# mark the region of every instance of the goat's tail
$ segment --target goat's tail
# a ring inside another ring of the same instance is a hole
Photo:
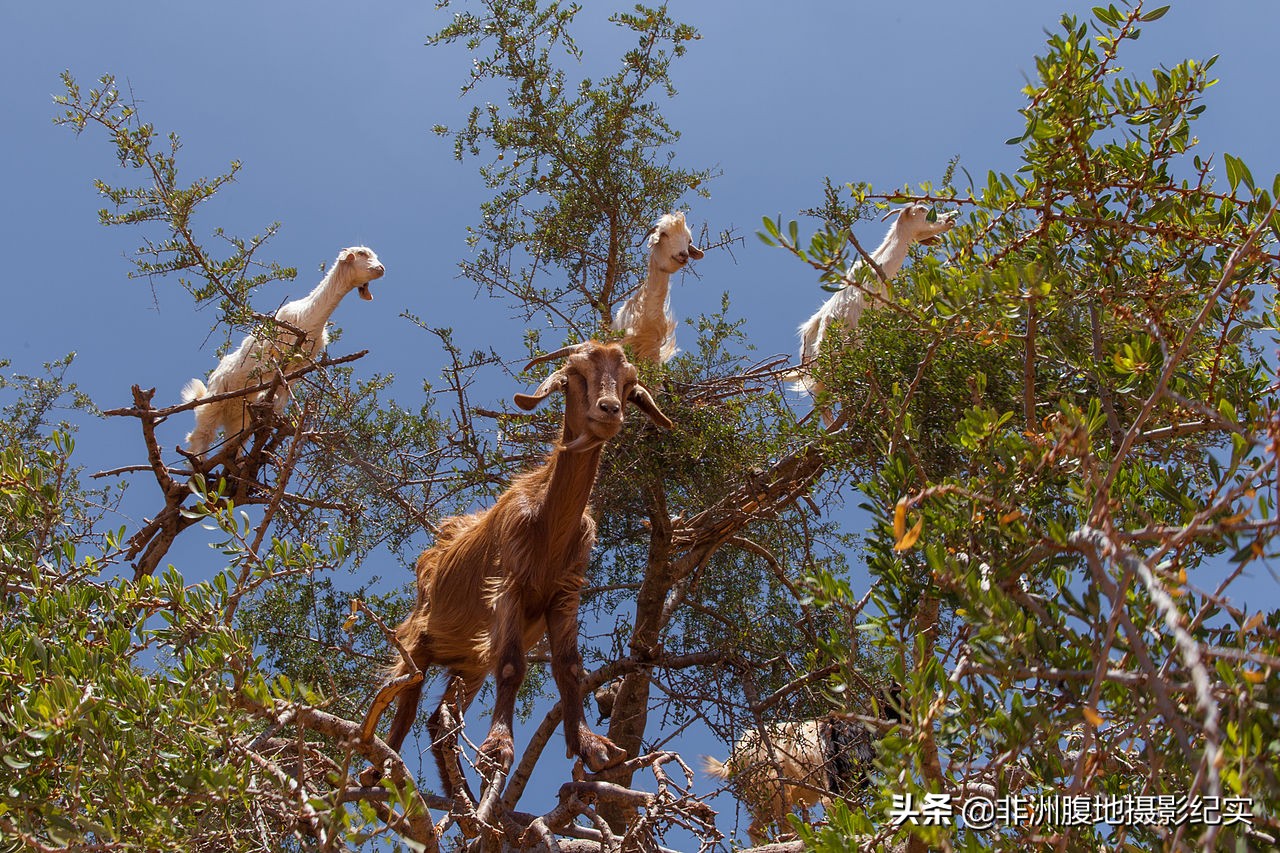
[[[818,387],[811,374],[807,369],[798,368],[782,375],[781,380],[790,383],[787,388],[792,391],[814,396]]]
[[[703,772],[712,777],[727,781],[731,775],[731,770],[727,763],[723,763],[709,756],[702,756],[702,768]]]
[[[192,379],[184,387],[181,393],[181,396],[184,403],[201,399],[208,396],[208,390],[203,382],[199,379]]]
[[[818,356],[828,323],[825,315],[821,310],[798,327],[801,344],[799,356],[800,360],[798,367],[784,375],[783,379],[791,383],[790,390],[814,396],[822,387],[812,376],[811,369]]]

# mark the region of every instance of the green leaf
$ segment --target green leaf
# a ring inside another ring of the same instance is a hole
[[[1240,159],[1224,152],[1223,156],[1227,178],[1233,193],[1237,190],[1239,185],[1242,181],[1251,191],[1255,189],[1254,181],[1248,169]]]

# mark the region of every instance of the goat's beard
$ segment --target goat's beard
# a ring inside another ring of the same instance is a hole
[[[592,435],[589,433],[583,433],[566,444],[562,445],[560,449],[567,452],[583,452],[593,450],[601,446],[606,443],[608,439]]]

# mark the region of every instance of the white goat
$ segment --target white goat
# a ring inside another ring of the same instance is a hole
[[[833,714],[815,719],[774,723],[766,727],[767,739],[756,729],[749,729],[739,738],[726,762],[703,756],[703,769],[709,776],[732,782],[736,794],[751,816],[748,834],[754,846],[768,841],[767,829],[771,825],[781,829],[792,807],[806,809],[833,796],[843,796],[865,783],[867,770],[875,756],[874,734],[859,722]]]
[[[873,271],[871,275],[872,282],[866,291],[856,283],[864,261],[860,258],[846,272],[842,289],[831,297],[807,320],[798,328],[801,341],[799,370],[793,376],[797,380],[792,389],[816,396],[825,388],[811,373],[812,364],[817,358],[829,325],[835,319],[841,319],[850,331],[856,328],[862,313],[868,306],[868,293],[881,298],[887,294],[887,282],[892,280],[903,265],[911,245],[917,241],[928,246],[953,227],[957,211],[939,216],[933,221],[929,221],[930,206],[916,203],[889,212],[884,218],[898,216],[879,247],[870,255],[886,277],[883,282]],[[834,420],[829,408],[820,413],[828,427]]]
[[[632,296],[617,310],[613,323],[613,329],[624,333],[623,344],[630,347],[635,359],[651,362],[666,362],[678,351],[675,342],[676,321],[670,309],[670,276],[683,268],[690,259],[699,260],[705,255],[694,243],[683,212],[673,212],[660,217],[647,234],[647,242],[650,250],[646,278]]]
[[[287,371],[316,356],[328,343],[327,321],[343,297],[352,290],[358,289],[362,299],[372,300],[368,283],[382,276],[385,270],[373,250],[362,246],[343,249],[328,273],[308,296],[287,303],[277,310],[275,318],[302,331],[305,337],[297,342],[295,334],[283,327],[247,335],[236,350],[224,356],[206,382],[193,378],[181,392],[185,403],[212,396],[237,391],[264,381],[277,367]],[[249,425],[249,405],[259,394],[234,397],[195,407],[195,428],[186,438],[191,454],[204,460],[220,428],[239,450],[248,438],[243,434]],[[289,395],[282,392],[275,397],[276,414],[283,413]]]

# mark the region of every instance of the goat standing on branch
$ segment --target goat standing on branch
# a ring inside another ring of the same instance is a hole
[[[737,741],[725,763],[704,755],[703,769],[709,776],[730,782],[751,816],[748,834],[754,846],[768,841],[767,828],[772,825],[782,830],[787,815],[794,806],[804,809],[833,797],[847,796],[865,784],[876,754],[875,741],[880,735],[860,722],[845,715],[833,713],[815,719],[772,723],[765,727],[765,735],[756,729],[748,729]],[[900,719],[887,694],[882,694],[880,712],[883,719],[891,722]]]
[[[621,430],[628,402],[634,404],[654,423],[666,429],[672,426],[643,385],[620,345],[589,341],[536,358],[525,367],[568,355],[565,364],[546,378],[532,395],[516,394],[517,406],[530,411],[556,390],[565,393],[565,410],[561,440],[542,467],[517,477],[491,508],[442,522],[435,544],[416,560],[418,591],[416,607],[397,630],[398,640],[419,670],[436,664],[448,668],[447,694],[428,721],[433,751],[448,796],[457,797],[461,771],[447,756],[449,697],[459,682],[458,704],[464,712],[491,671],[496,675],[497,693],[489,734],[478,750],[487,790],[496,790],[514,760],[512,726],[516,696],[526,671],[525,654],[545,633],[549,639],[552,673],[560,694],[568,756],[580,756],[592,771],[600,771],[626,758],[624,751],[591,730],[584,719],[580,680],[583,669],[577,643],[577,616],[585,571],[595,539],[595,524],[588,507],[604,444]],[[397,710],[385,742],[398,751],[415,718],[422,688],[407,660],[392,665],[390,683],[403,678]],[[379,708],[376,703],[363,730],[371,737]],[[361,774],[364,785],[379,778],[377,768]]]
[[[624,333],[623,343],[630,347],[636,359],[653,363],[666,362],[678,352],[675,342],[676,322],[670,308],[670,276],[682,269],[690,259],[701,259],[705,253],[695,246],[683,212],[676,212],[661,216],[645,237],[650,248],[646,278],[632,296],[618,309],[613,322],[613,329]]]
[[[327,321],[341,300],[350,291],[358,289],[362,300],[372,300],[368,283],[384,275],[385,270],[373,251],[365,247],[353,247],[341,250],[333,267],[309,295],[281,306],[274,315],[281,326],[246,336],[237,350],[225,355],[206,382],[193,378],[182,391],[184,403],[237,391],[262,383],[277,369],[287,371],[314,357],[328,345]],[[204,460],[220,428],[239,451],[247,438],[250,425],[250,398],[259,399],[264,393],[236,396],[195,407],[195,428],[187,437],[189,453]],[[282,414],[289,398],[287,393],[276,393],[275,414]]]
[[[829,713],[816,719],[778,722],[765,726],[763,736],[758,728],[744,731],[724,763],[703,756],[703,773],[730,782],[752,818],[747,831],[753,845],[765,844],[769,824],[781,830],[792,807],[807,808],[818,802],[826,804],[831,797],[846,797],[867,784],[869,770],[876,758],[876,744],[882,730],[844,713]],[[887,725],[900,720],[901,686],[893,685],[879,692],[870,711]]]
[[[829,325],[834,320],[840,319],[850,331],[856,329],[861,315],[868,306],[868,294],[882,299],[888,292],[887,286],[901,268],[912,244],[916,241],[929,246],[954,226],[956,211],[930,218],[931,206],[916,203],[888,212],[884,218],[897,217],[880,245],[869,257],[874,263],[871,275],[872,284],[865,290],[856,283],[858,275],[865,265],[861,258],[845,273],[842,289],[827,300],[799,329],[801,342],[799,370],[795,373],[796,383],[794,389],[816,397],[826,387],[811,375],[811,369],[818,356]],[[828,408],[821,411],[824,423],[829,426],[835,421]]]

